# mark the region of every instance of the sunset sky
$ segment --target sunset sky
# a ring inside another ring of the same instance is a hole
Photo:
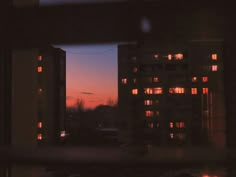
[[[85,103],[85,108],[93,108],[100,104],[106,104],[109,99],[117,101],[118,88],[117,81],[117,45],[115,44],[110,44],[108,45],[99,45],[83,46],[55,45],[53,46],[61,48],[66,51],[66,84],[67,90],[66,94],[67,98],[67,106],[74,106],[76,102],[76,99],[83,99]],[[62,4],[79,3],[102,2],[109,2],[115,0],[40,0],[40,5],[49,5]]]
[[[62,46],[58,45],[55,47],[59,47],[66,51],[66,72],[67,106],[72,106],[76,103],[76,99],[83,99],[85,103],[85,108],[93,108],[100,104],[106,104],[109,99],[117,100],[117,94],[118,90],[117,81],[117,45],[113,44],[108,45],[104,45],[82,46]]]

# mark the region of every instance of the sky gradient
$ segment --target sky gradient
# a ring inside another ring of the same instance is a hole
[[[98,45],[80,46],[72,45],[74,46],[64,45],[53,45],[66,51],[66,105],[70,107],[75,105],[77,99],[82,99],[85,103],[85,108],[94,108],[101,104],[106,104],[110,98],[111,99],[117,102],[118,89],[117,78],[118,80],[117,57],[117,44],[110,44],[108,45]],[[41,6],[46,5],[64,4],[79,3],[96,3],[120,1],[122,0],[39,0]]]
[[[54,47],[59,47],[66,51],[66,93],[67,99],[66,103],[68,107],[74,106],[77,99],[82,99],[85,103],[85,108],[94,108],[98,105],[107,103],[109,99],[117,101],[117,95],[118,89],[117,80],[118,76],[117,61],[117,45],[113,44],[108,45],[102,45],[80,46],[64,46],[57,45]]]

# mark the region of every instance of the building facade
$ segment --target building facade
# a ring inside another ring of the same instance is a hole
[[[42,143],[51,144],[60,143],[60,138],[65,135],[65,125],[66,103],[66,52],[58,48],[49,47],[47,48],[43,48],[39,50],[37,65],[37,118],[38,122],[37,123],[38,131],[37,136],[38,142]]]
[[[209,144],[221,147],[225,145],[225,115],[222,72],[223,68],[222,62],[223,58],[222,45],[221,41],[191,41],[184,43],[161,43],[161,44],[150,42],[136,44],[118,45],[118,94],[119,114],[121,122],[120,124],[123,131],[121,135],[123,141],[130,143],[144,143],[160,145],[204,145]]]
[[[14,147],[35,147],[41,145],[54,145],[60,143],[61,138],[65,135],[64,120],[65,120],[66,92],[66,54],[63,50],[49,46],[48,47],[29,49],[9,50],[5,49],[0,52],[1,65],[0,70],[0,80],[1,84],[0,91],[1,96],[0,103],[0,122],[1,129],[0,144],[4,146],[10,145]],[[30,168],[22,168],[17,166],[13,168],[12,167],[0,169],[0,176],[18,176],[20,173],[23,176],[30,176],[33,174],[38,173],[42,169]]]

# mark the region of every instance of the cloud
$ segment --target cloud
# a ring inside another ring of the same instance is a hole
[[[80,92],[81,94],[94,95],[94,93],[90,92]]]

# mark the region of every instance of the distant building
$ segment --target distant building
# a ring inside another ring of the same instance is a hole
[[[49,47],[47,48],[43,48],[39,50],[37,70],[37,101],[38,103],[37,108],[38,124],[37,122],[38,131],[37,138],[39,142],[41,141],[47,143],[52,144],[60,142],[60,136],[65,136],[65,117],[66,109],[65,105],[66,101],[66,52],[58,48]]]
[[[49,46],[41,48],[12,50],[7,50],[7,49],[0,51],[0,86],[0,93],[1,97],[0,102],[0,124],[1,128],[0,143],[2,145],[10,145],[18,147],[32,147],[45,144],[46,145],[59,144],[61,136],[65,136],[64,126],[65,116],[66,94],[66,56],[63,50]],[[30,176],[33,172],[29,169],[8,168],[0,170],[0,175],[4,176],[9,175],[14,177],[20,173],[23,176]]]
[[[220,147],[225,146],[225,115],[222,72],[223,68],[222,62],[223,58],[222,49],[222,43],[219,41],[190,41],[190,42],[174,44],[164,44],[149,42],[137,44],[118,45],[118,102],[120,121],[120,125],[123,130],[121,136],[124,142],[133,143],[149,143],[161,145],[199,145],[212,144]]]

